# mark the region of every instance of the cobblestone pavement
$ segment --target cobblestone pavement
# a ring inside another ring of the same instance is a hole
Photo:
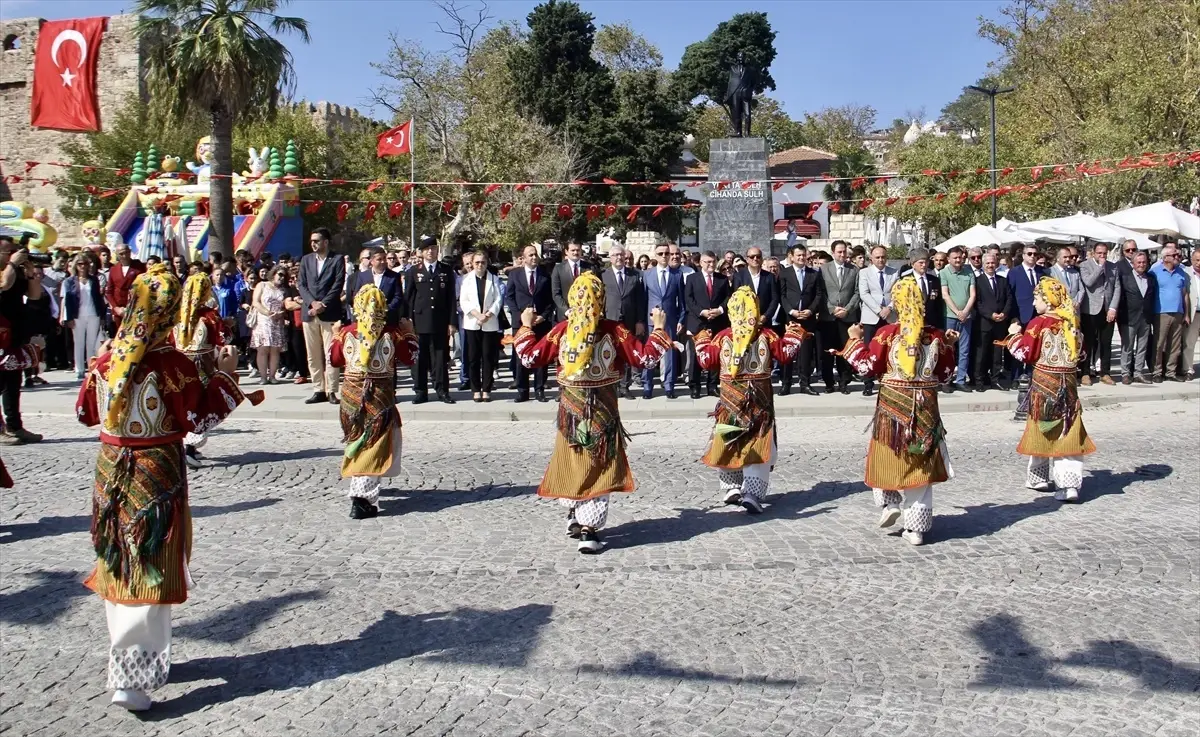
[[[1013,452],[1021,427],[1000,413],[948,415],[949,441],[957,478],[937,488],[935,529],[919,549],[878,528],[869,492],[860,482],[866,441],[863,417],[782,420],[780,456],[767,513],[754,519],[719,505],[715,474],[698,463],[709,425],[699,420],[631,422],[631,459],[641,488],[614,500],[604,555],[583,558],[564,536],[562,508],[533,496],[552,441],[550,423],[411,423],[405,428],[404,471],[384,493],[380,518],[354,523],[337,473],[340,448],[334,424],[232,419],[208,442],[209,466],[192,474],[197,589],[175,612],[174,667],[153,711],[141,719],[109,705],[105,682],[106,632],[100,602],[78,583],[91,565],[87,509],[95,435],[63,416],[37,418],[47,443],[2,450],[19,488],[0,493],[0,734],[363,735],[1195,735],[1200,706],[1198,404],[1181,400],[1089,409],[1084,418],[1100,449],[1088,459],[1082,504],[1065,507],[1023,487],[1024,464]]]

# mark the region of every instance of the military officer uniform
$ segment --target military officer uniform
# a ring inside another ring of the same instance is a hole
[[[447,403],[454,403],[449,394],[448,366],[449,328],[456,317],[455,273],[441,261],[430,263],[422,261],[408,270],[406,278],[408,309],[420,345],[414,378],[415,404],[428,400],[428,375],[432,371],[434,387],[438,398]]]

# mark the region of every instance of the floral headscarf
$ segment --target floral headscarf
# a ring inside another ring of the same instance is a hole
[[[1065,285],[1056,279],[1048,277],[1042,277],[1035,290],[1035,296],[1039,297],[1047,304],[1050,312],[1064,321],[1062,333],[1068,352],[1069,361],[1073,363],[1079,361],[1079,350],[1077,338],[1078,328],[1078,320],[1073,302]]]
[[[911,379],[916,377],[917,363],[921,350],[925,311],[924,296],[915,278],[906,277],[895,281],[891,291],[892,305],[896,311],[899,330],[900,349],[897,356],[898,368],[903,377]]]
[[[119,428],[127,413],[127,392],[130,381],[148,351],[160,346],[166,341],[175,322],[181,297],[180,283],[170,272],[165,264],[151,265],[146,272],[135,279],[131,287],[126,312],[112,345],[108,375],[109,401],[104,426],[109,429]]]
[[[215,299],[211,279],[208,274],[198,273],[187,278],[183,288],[183,296],[179,311],[177,322],[177,348],[185,349],[191,346],[194,332],[199,321],[201,308],[209,306]]]
[[[730,298],[727,305],[728,316],[730,320],[733,345],[733,359],[730,363],[729,370],[730,376],[736,376],[740,366],[740,360],[749,348],[758,331],[760,316],[757,295],[750,286],[742,286],[737,289]]]
[[[363,366],[369,366],[371,353],[385,329],[387,314],[386,298],[381,290],[373,284],[367,284],[360,288],[355,297],[353,305],[353,313],[357,318],[357,333],[360,339],[360,358]]]
[[[560,354],[562,366],[559,375],[563,378],[569,378],[582,372],[589,364],[596,342],[605,302],[605,293],[601,279],[591,272],[584,272],[572,282],[567,298],[569,310],[566,329],[561,338],[562,349]]]

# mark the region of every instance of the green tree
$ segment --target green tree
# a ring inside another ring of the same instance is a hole
[[[955,129],[966,132],[977,138],[983,131],[988,130],[990,123],[990,105],[988,97],[965,86],[960,95],[942,108],[940,121]],[[997,76],[987,75],[975,82],[976,86],[987,88],[1003,86]]]
[[[617,77],[626,72],[662,70],[663,58],[659,49],[642,36],[636,33],[628,23],[604,26],[596,33],[592,52],[597,61],[607,68]]]
[[[828,176],[838,179],[824,186],[824,196],[826,200],[839,203],[843,211],[847,213],[861,212],[861,206],[856,202],[851,201],[863,198],[862,189],[856,189],[853,185],[853,178],[861,177],[866,178],[875,176],[877,172],[875,159],[869,152],[861,148],[842,152],[831,164]]]
[[[732,119],[733,111],[725,99],[729,82],[729,71],[735,63],[742,63],[749,80],[753,82],[752,91],[756,98],[768,89],[775,90],[775,82],[769,70],[776,56],[774,42],[776,34],[771,28],[765,12],[739,13],[729,20],[721,23],[705,40],[691,44],[685,50],[673,79],[674,88],[680,100],[690,102],[701,96],[722,106]]]
[[[819,149],[836,153],[855,150],[862,147],[864,138],[874,127],[877,115],[876,110],[869,105],[848,104],[841,106],[825,108],[815,113],[805,115],[805,119],[801,125],[804,137],[809,145]]]
[[[903,221],[920,221],[930,233],[945,238],[967,229],[977,223],[990,222],[990,200],[974,203],[973,197],[959,204],[959,192],[976,192],[990,186],[988,174],[976,174],[977,168],[989,166],[988,147],[953,136],[923,135],[912,144],[900,147],[895,154],[899,175],[904,184],[902,197],[886,211]],[[924,175],[924,171],[943,172],[934,176]],[[921,197],[917,202],[909,203],[911,197]]]
[[[210,191],[213,237],[216,244],[227,248],[233,245],[232,179],[232,149],[234,124],[240,119],[273,114],[280,96],[289,94],[295,85],[291,53],[276,37],[295,32],[307,44],[309,37],[306,20],[276,14],[287,0],[137,0],[138,36],[151,44],[145,62],[148,80],[165,95],[164,101],[178,117],[194,109],[203,110],[210,118],[214,161]]]

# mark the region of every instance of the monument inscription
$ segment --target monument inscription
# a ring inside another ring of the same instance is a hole
[[[709,177],[710,183],[705,207],[702,212],[700,226],[700,246],[702,250],[713,250],[719,254],[727,249],[743,254],[751,245],[769,250],[773,233],[771,188],[768,182],[768,149],[766,140],[761,138],[712,139],[710,146]]]

